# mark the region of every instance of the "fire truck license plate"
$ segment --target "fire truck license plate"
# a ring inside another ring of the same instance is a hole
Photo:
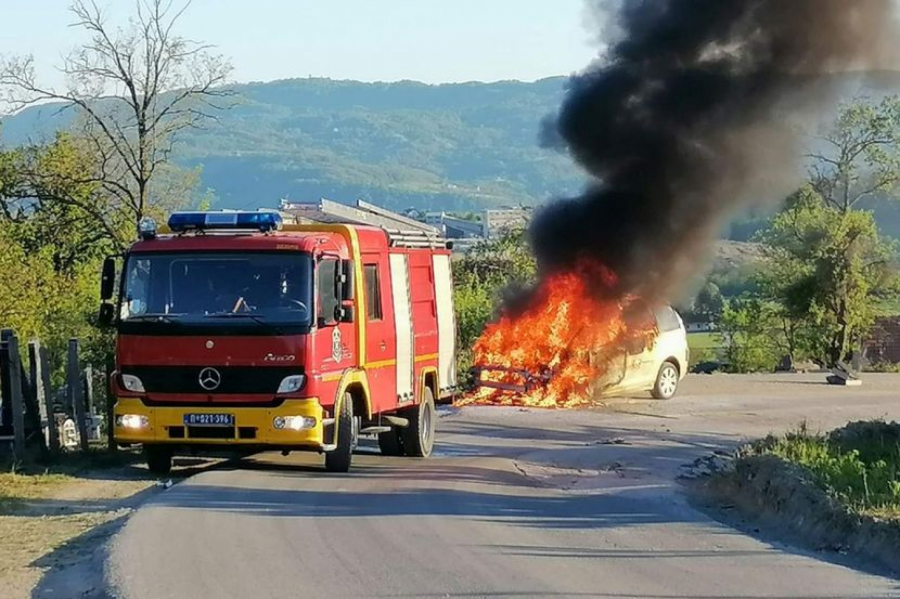
[[[185,426],[234,426],[235,421],[233,414],[184,414],[183,421]]]

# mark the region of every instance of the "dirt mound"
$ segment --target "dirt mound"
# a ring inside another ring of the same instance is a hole
[[[886,521],[853,513],[826,493],[809,470],[773,455],[752,455],[739,457],[728,471],[713,472],[702,487],[715,498],[734,504],[744,513],[772,524],[773,529],[790,533],[812,548],[856,555],[895,573],[900,573],[900,522]]]
[[[900,423],[896,422],[872,421],[857,421],[835,430],[828,434],[828,442],[844,452],[857,451],[863,461],[870,463],[880,460],[891,460],[896,459],[900,450]]]

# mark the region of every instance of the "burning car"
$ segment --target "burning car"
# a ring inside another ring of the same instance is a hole
[[[626,342],[620,347],[616,347],[612,358],[605,357],[605,372],[595,386],[595,395],[610,396],[649,392],[654,398],[664,400],[674,396],[681,381],[688,372],[689,360],[689,350],[686,331],[682,319],[672,307],[665,306],[652,312],[651,317],[657,333],[654,337],[636,336]]]
[[[599,329],[618,331],[612,338],[599,338],[595,335],[576,335],[595,341],[592,345],[570,342],[570,351],[562,351],[552,359],[553,366],[545,364],[533,369],[522,363],[477,364],[473,369],[477,390],[460,403],[475,403],[545,407],[577,407],[589,404],[599,398],[649,392],[655,399],[669,399],[675,395],[680,382],[688,372],[689,354],[686,329],[679,314],[668,304],[653,311],[642,302],[635,301],[609,322],[600,323]]]

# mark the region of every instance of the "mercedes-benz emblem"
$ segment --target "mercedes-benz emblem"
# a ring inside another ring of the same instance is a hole
[[[220,372],[214,368],[208,367],[200,371],[199,378],[199,383],[202,388],[207,391],[212,391],[218,388],[222,382],[222,378]]]

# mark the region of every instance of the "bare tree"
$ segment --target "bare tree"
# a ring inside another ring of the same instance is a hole
[[[230,62],[207,45],[177,35],[173,30],[191,2],[176,7],[173,0],[136,0],[136,13],[125,27],[113,28],[104,13],[94,0],[74,0],[70,9],[76,20],[73,26],[89,32],[91,40],[64,58],[60,68],[67,80],[63,89],[42,86],[36,79],[32,56],[10,58],[0,62],[0,87],[7,103],[16,109],[43,102],[56,101],[77,110],[78,129],[97,156],[97,172],[84,174],[82,184],[95,180],[110,197],[111,209],[122,212],[136,226],[154,204],[156,198],[151,198],[151,181],[169,161],[179,133],[187,129],[201,127],[215,116],[217,111],[230,105],[231,90],[223,88],[231,71]]]
[[[890,95],[877,104],[869,101],[858,101],[843,107],[832,128],[820,138],[822,151],[807,155],[813,162],[810,168],[810,183],[830,207],[843,213],[851,212],[860,200],[879,193],[892,193],[900,183],[900,97]]]

